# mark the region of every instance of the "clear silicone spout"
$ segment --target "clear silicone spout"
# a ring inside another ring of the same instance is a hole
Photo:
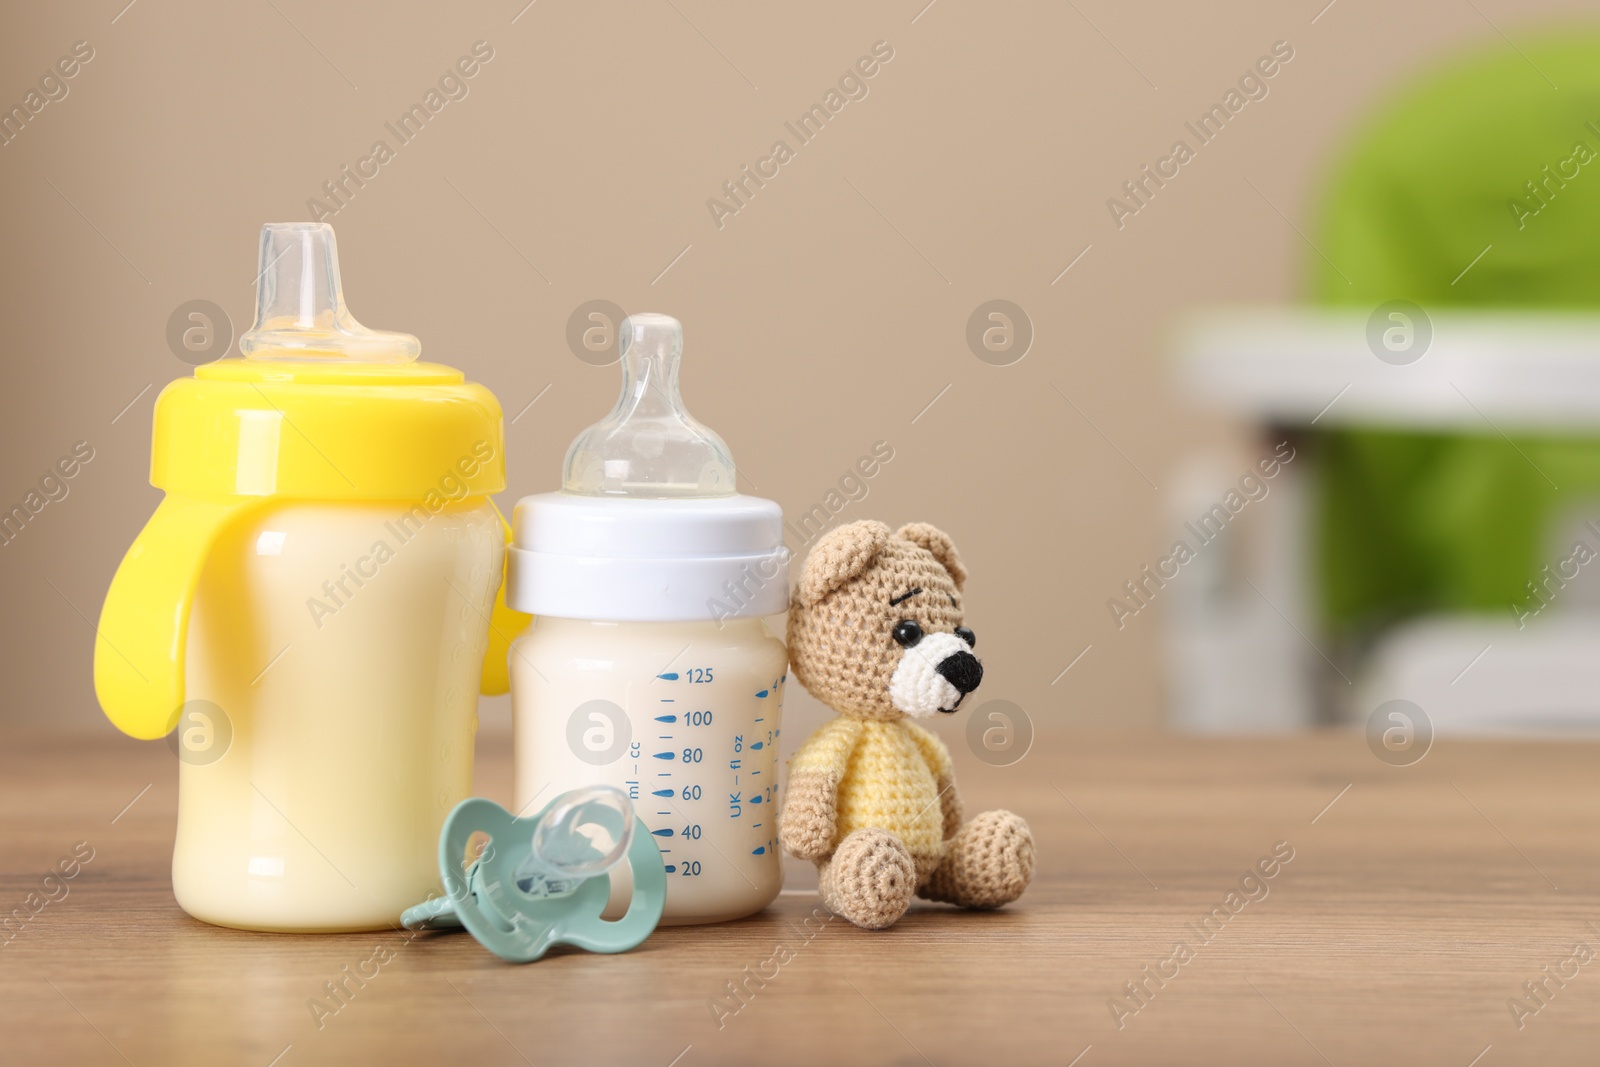
[[[571,892],[583,882],[606,873],[624,862],[634,837],[636,820],[627,794],[612,786],[590,786],[562,793],[533,830],[530,854],[515,867],[514,878],[520,889],[537,896],[553,896]]]
[[[612,412],[578,436],[568,450],[564,470],[564,491],[584,495],[661,498],[732,496],[736,490],[736,473],[733,459],[722,438],[689,415],[679,393],[679,367],[682,351],[682,328],[678,320],[663,314],[636,314],[625,319],[620,332],[622,391]]]
[[[308,360],[343,360],[361,362],[411,362],[420,355],[420,342],[413,335],[368,329],[353,318],[343,300],[334,230],[327,223],[275,223],[262,226],[255,325],[240,338],[240,349],[250,359]]]

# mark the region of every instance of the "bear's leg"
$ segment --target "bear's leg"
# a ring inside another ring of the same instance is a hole
[[[1026,821],[1012,812],[997,810],[982,813],[963,826],[953,839],[946,843],[943,861],[917,893],[925,898],[977,909],[997,908],[1019,898],[1031,880],[1035,856],[1033,839]]]
[[[916,889],[917,877],[912,856],[899,839],[884,829],[872,827],[853,831],[838,845],[830,859],[820,864],[819,888],[824,902],[829,909],[865,929],[883,929],[892,925],[907,909]]]

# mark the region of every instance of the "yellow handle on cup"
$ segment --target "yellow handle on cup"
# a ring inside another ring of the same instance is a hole
[[[261,497],[205,498],[168,493],[127,552],[113,579],[101,614],[95,646],[94,678],[97,697],[108,718],[121,730],[139,739],[156,739],[170,731],[185,700],[185,651],[190,611],[204,564],[221,530],[269,500]]]
[[[487,650],[485,654],[480,692],[484,695],[500,695],[509,691],[509,668],[508,661],[511,643],[531,621],[532,615],[510,609],[505,602],[504,563],[502,577],[490,618]],[[495,505],[508,545],[512,537],[512,529]],[[508,552],[506,558],[507,565],[510,557]]]

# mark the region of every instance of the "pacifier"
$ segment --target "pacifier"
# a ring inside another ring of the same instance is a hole
[[[445,894],[405,910],[400,920],[407,930],[466,928],[483,946],[509,962],[525,963],[540,959],[553,945],[565,944],[600,953],[618,953],[636,947],[654,930],[663,913],[666,889],[665,867],[654,838],[635,815],[626,793],[611,786],[588,786],[560,794],[535,817],[518,818],[487,798],[468,798],[448,815],[440,835],[439,862]],[[626,862],[632,873],[632,896],[626,913],[614,922],[600,918],[611,892],[610,872]]]

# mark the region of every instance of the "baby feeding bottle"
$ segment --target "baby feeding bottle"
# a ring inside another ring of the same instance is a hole
[[[507,605],[536,617],[511,648],[516,804],[524,812],[569,789],[602,784],[624,789],[660,849],[667,874],[665,924],[717,922],[750,914],[768,905],[781,888],[774,782],[787,651],[762,620],[787,608],[787,560],[780,509],[775,502],[736,494],[734,463],[723,440],[686,413],[677,386],[683,334],[676,319],[652,314],[630,316],[621,327],[623,390],[611,414],[578,436],[567,453],[562,491],[526,497],[516,505],[507,575]]]
[[[343,302],[333,230],[327,224],[270,224],[262,230],[256,323],[241,339],[242,358],[216,361],[165,387],[155,407],[151,482],[166,494],[112,579],[94,652],[96,692],[111,722],[138,739],[172,734],[179,760],[179,809],[173,867],[174,893],[188,914],[219,925],[278,932],[392,928],[407,905],[438,891],[437,844],[446,815],[471,792],[477,692],[505,691],[504,651],[519,621],[497,605],[506,531],[489,495],[504,488],[502,412],[493,394],[451,367],[420,361],[416,337],[366,329],[351,317]]]

